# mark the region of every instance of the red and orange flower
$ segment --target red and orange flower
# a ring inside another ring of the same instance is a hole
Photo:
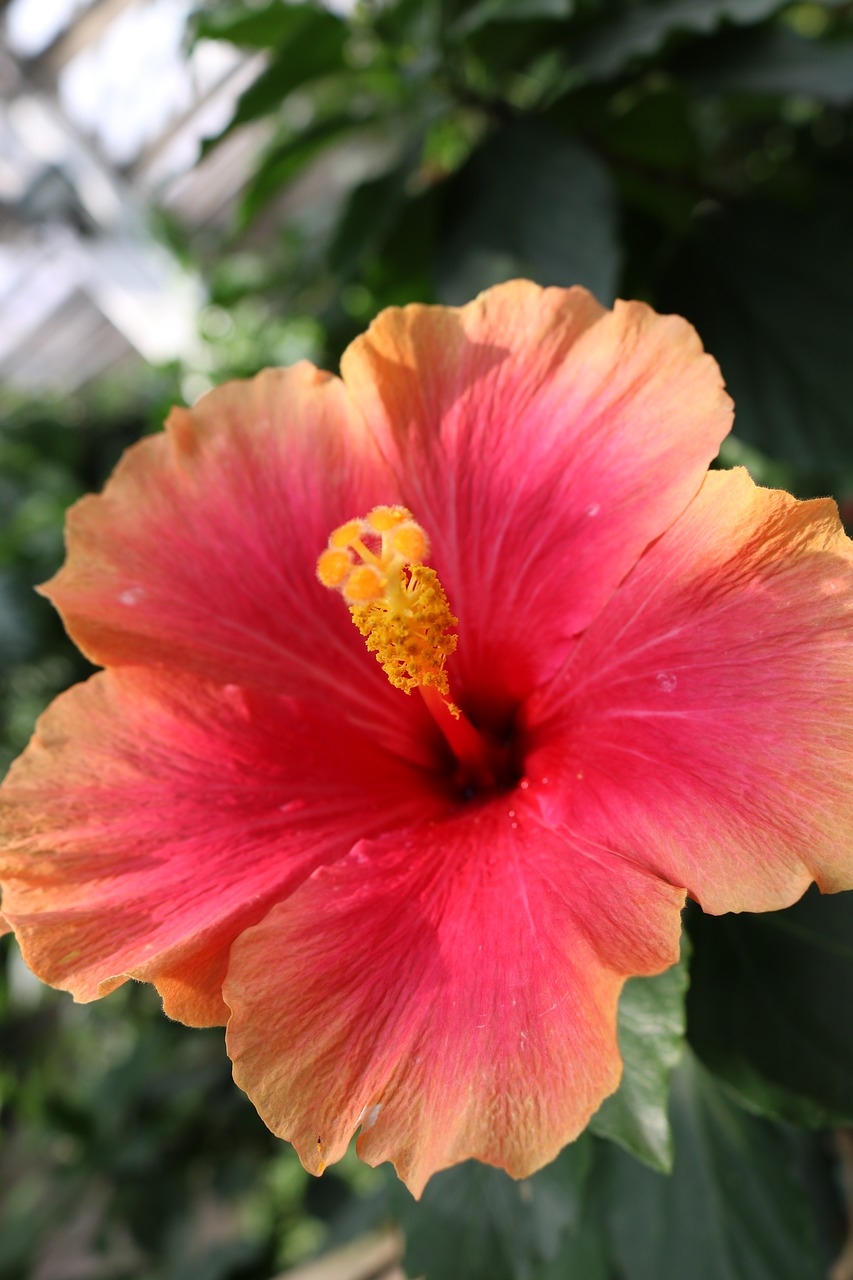
[[[303,364],[224,386],[170,417],[165,434],[131,448],[101,496],[86,498],[69,514],[68,562],[46,589],[82,650],[107,669],[56,700],[3,788],[3,910],[35,972],[87,1001],[134,977],[155,983],[169,1015],[194,1025],[225,1023],[237,1081],[313,1172],[338,1159],[360,1126],[359,1153],[372,1164],[389,1159],[416,1192],[434,1171],[472,1156],[527,1175],[578,1134],[620,1077],[615,1006],[627,976],[660,972],[676,960],[685,893],[711,912],[776,909],[795,901],[813,879],[828,891],[853,887],[853,552],[830,501],[803,502],[755,486],[744,472],[707,472],[732,416],[717,367],[686,322],[629,302],[606,312],[587,293],[512,282],[457,310],[419,306],[387,311],[344,354],[341,380]]]

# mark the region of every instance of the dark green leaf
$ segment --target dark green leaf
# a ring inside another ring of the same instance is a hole
[[[197,14],[194,19],[194,35],[197,40],[202,38],[224,40],[241,47],[268,50],[279,48],[292,40],[303,30],[309,27],[316,27],[318,19],[323,26],[342,26],[341,20],[311,4],[291,3],[287,0],[273,0],[259,7],[249,7],[243,4],[227,3]]]
[[[249,223],[274,196],[280,192],[313,160],[328,146],[353,129],[354,123],[349,115],[336,115],[318,123],[272,148],[265,156],[244,193],[241,205],[241,225]]]
[[[317,78],[343,69],[342,53],[345,36],[345,30],[340,22],[330,15],[317,13],[310,22],[301,23],[299,29],[280,51],[269,67],[240,98],[234,117],[234,124],[244,123],[257,118],[276,108],[289,93]]]
[[[575,9],[575,0],[479,0],[453,26],[451,34],[455,36],[467,35],[493,22],[505,22],[528,21],[538,19],[564,20],[571,17]]]
[[[608,158],[623,204],[650,214],[656,222],[673,230],[681,239],[689,226],[701,187],[699,183],[700,153],[694,121],[695,104],[682,89],[672,82],[646,88],[621,106],[620,110],[600,111],[595,117],[594,141],[597,151]],[[645,258],[638,245],[628,242],[629,258]]]
[[[684,1007],[688,968],[683,957],[681,962],[664,973],[652,978],[633,978],[626,984],[619,1005],[619,1042],[624,1064],[623,1078],[618,1091],[604,1102],[589,1125],[593,1133],[617,1142],[644,1162],[661,1171],[669,1171],[672,1161],[672,1141],[667,1114],[670,1075],[683,1051],[685,1019]]]
[[[204,154],[239,126],[275,112],[288,95],[322,77],[347,70],[342,53],[348,30],[335,15],[309,6],[287,6],[288,24],[282,22],[279,36],[274,47],[276,51],[270,64],[239,98],[233,116],[225,128],[216,137],[205,141]]]
[[[639,95],[628,107],[617,114],[612,112],[600,124],[597,132],[609,156],[623,158],[634,167],[655,172],[677,172],[694,166],[699,153],[691,119],[693,104],[681,89],[670,84],[655,87]]]
[[[5,673],[11,663],[21,660],[27,653],[33,643],[33,628],[28,612],[22,603],[17,582],[11,573],[0,570],[0,673]]]
[[[745,1113],[730,1100],[689,1053],[673,1077],[671,1117],[675,1139],[674,1172],[669,1177],[652,1172],[612,1146],[600,1148],[601,1165],[596,1170],[615,1261],[623,1280],[777,1280],[825,1280],[827,1266],[806,1189],[807,1138]]]
[[[565,1233],[558,1252],[553,1259],[536,1267],[530,1280],[611,1280],[612,1275],[609,1265],[603,1233],[596,1224],[585,1218],[577,1231],[570,1230]]]
[[[671,37],[678,33],[706,35],[716,30],[725,22],[741,25],[756,23],[785,7],[786,0],[660,0],[656,2],[620,6],[620,12],[608,6],[601,27],[582,39],[575,48],[575,59],[589,77],[608,78],[622,72],[633,60],[647,59],[659,53]]]
[[[694,940],[693,983],[688,1002],[690,1039],[700,1057],[754,1109],[799,1123],[817,1125],[853,1121],[853,1021],[848,1014],[853,1005],[853,893],[822,896],[814,889],[787,911],[756,915],[709,917],[695,911],[690,926]]]
[[[436,262],[441,300],[453,303],[465,302],[483,288],[515,276],[524,276],[549,285],[586,284],[604,303],[613,299],[619,267],[614,194],[607,171],[594,156],[574,141],[539,125],[515,122],[488,140],[448,186],[447,229]]]
[[[430,1181],[420,1203],[400,1203],[402,1223],[407,1239],[406,1265],[409,1276],[423,1276],[427,1280],[530,1280],[539,1265],[556,1259],[565,1234],[578,1228],[582,1190],[589,1164],[590,1146],[583,1138],[565,1149],[555,1162],[528,1179],[517,1182],[498,1169],[470,1162],[437,1175]]]
[[[853,40],[826,41],[806,38],[785,27],[775,26],[740,34],[739,39],[722,41],[713,57],[704,56],[690,82],[696,88],[714,93],[736,91],[754,94],[803,95],[828,104],[843,106],[853,101]]]
[[[351,195],[337,228],[328,253],[329,265],[343,280],[349,279],[359,264],[384,241],[394,224],[406,200],[405,181],[410,167],[404,166],[360,185]]]
[[[853,313],[853,248],[849,210],[838,201],[811,214],[795,213],[769,204],[716,212],[698,222],[695,236],[674,264],[664,299],[666,307],[680,311],[695,323],[708,349],[719,361],[736,406],[735,431],[740,438],[771,456],[811,468],[849,466],[853,459],[851,420],[853,389],[850,318]]]

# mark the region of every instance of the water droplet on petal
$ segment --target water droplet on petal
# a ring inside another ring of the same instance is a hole
[[[666,693],[670,693],[674,691],[678,683],[676,674],[669,672],[660,672],[655,677],[656,683],[660,690]]]

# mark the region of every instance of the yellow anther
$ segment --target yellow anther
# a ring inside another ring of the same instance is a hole
[[[399,525],[403,522],[411,519],[411,514],[406,508],[398,506],[378,506],[369,512],[365,519],[367,524],[374,532],[383,533]]]
[[[447,657],[456,649],[457,639],[452,629],[457,623],[435,571],[420,562],[429,554],[429,538],[404,507],[375,507],[363,520],[352,520],[331,533],[328,547],[318,558],[317,575],[323,584],[340,590],[351,611],[353,620],[393,685],[408,692],[419,686],[434,688],[447,698],[450,691],[444,667]],[[338,578],[339,556],[345,556],[350,565]],[[458,710],[449,703],[451,714],[458,716]],[[375,550],[375,538],[381,539],[381,548]],[[361,536],[367,536],[371,546],[365,546]],[[352,561],[354,554],[362,563]]]
[[[329,537],[329,547],[336,549],[346,549],[357,539],[364,530],[364,522],[360,520],[351,520],[334,530]]]
[[[377,600],[382,598],[387,588],[387,579],[379,570],[369,565],[361,565],[353,568],[346,580],[342,585],[342,594],[349,605],[358,605]]]
[[[406,563],[419,563],[429,555],[429,545],[427,537],[423,529],[413,521],[409,520],[390,531],[388,541],[394,552],[402,557]]]
[[[329,548],[319,555],[316,570],[319,581],[328,588],[335,588],[341,586],[347,576],[354,567],[354,563],[347,551]]]

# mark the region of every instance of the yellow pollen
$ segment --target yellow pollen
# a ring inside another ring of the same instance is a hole
[[[344,550],[329,548],[322,553],[318,559],[316,571],[319,581],[328,588],[335,588],[341,585],[354,566],[354,562],[348,553]]]
[[[446,659],[456,649],[457,638],[452,629],[457,624],[435,570],[420,563],[429,551],[429,540],[423,528],[416,523],[407,509],[400,507],[376,507],[363,519],[351,520],[331,533],[328,548],[319,555],[316,575],[324,585],[340,591],[369,650],[373,652],[392,684],[408,693],[418,686],[434,688],[448,699],[449,687],[444,667]],[[448,702],[450,711],[458,717],[458,709]],[[350,558],[353,552],[362,563]]]
[[[411,515],[406,508],[395,506],[379,506],[370,511],[365,519],[368,526],[377,533],[383,533],[410,519]]]
[[[354,567],[341,586],[342,594],[350,605],[360,604],[382,598],[387,588],[387,580],[383,574],[372,566],[367,564]]]
[[[408,563],[420,563],[429,553],[429,547],[428,540],[424,531],[421,527],[412,521],[407,521],[391,531],[389,538],[389,542],[394,551]]]
[[[364,522],[360,520],[351,520],[334,530],[329,537],[329,547],[333,549],[346,549],[357,539],[364,529]]]

